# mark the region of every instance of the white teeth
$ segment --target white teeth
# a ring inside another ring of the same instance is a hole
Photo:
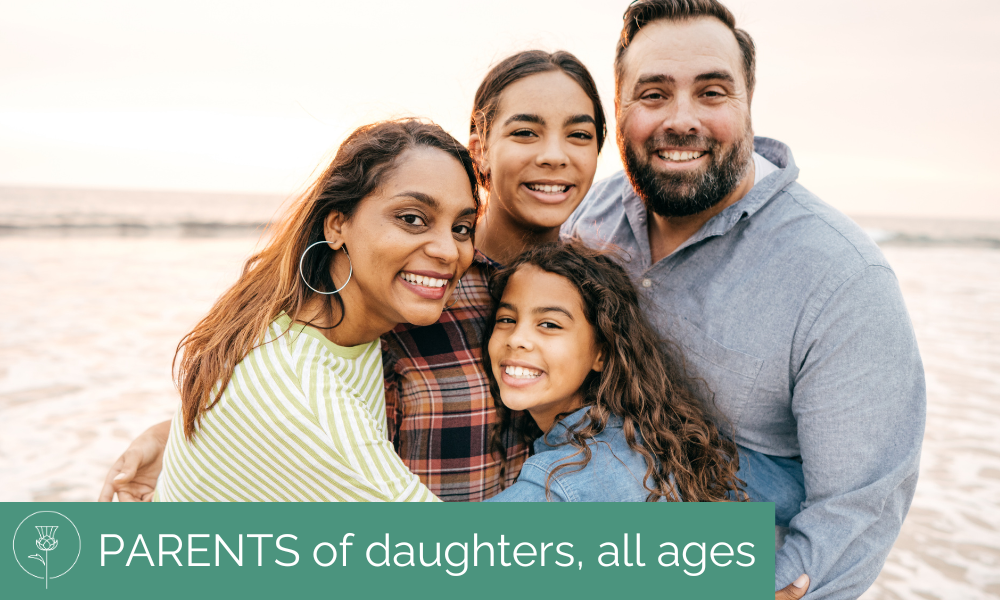
[[[441,279],[437,279],[404,272],[402,274],[403,279],[411,283],[425,287],[439,288],[444,286],[447,284],[447,280]]]
[[[697,152],[689,151],[679,152],[681,151],[675,151],[671,152],[659,152],[658,155],[661,159],[670,161],[681,162],[693,160],[702,156],[707,152],[701,151]]]
[[[533,369],[513,366],[507,366],[505,369],[505,373],[510,376],[517,378],[536,378],[541,376],[542,372]]]
[[[553,185],[531,184],[526,184],[529,189],[540,192],[553,194],[560,193],[565,193],[570,187],[566,185]]]

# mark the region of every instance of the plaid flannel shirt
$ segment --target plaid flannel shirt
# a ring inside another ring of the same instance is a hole
[[[444,501],[482,501],[500,492],[500,466],[488,447],[490,430],[497,417],[481,361],[481,350],[486,317],[490,307],[488,271],[499,266],[477,251],[475,261],[456,287],[456,303],[444,310],[439,321],[433,325],[418,327],[405,324],[382,336],[382,348],[388,432],[402,461],[436,495]],[[527,445],[508,441],[508,485],[515,480],[528,453]],[[522,412],[516,419],[526,418]]]

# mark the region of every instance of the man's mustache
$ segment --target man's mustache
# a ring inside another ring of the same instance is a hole
[[[645,145],[647,152],[652,153],[664,148],[688,148],[693,150],[706,151],[710,151],[718,146],[718,142],[712,138],[704,136],[694,135],[683,135],[667,133],[648,139]]]

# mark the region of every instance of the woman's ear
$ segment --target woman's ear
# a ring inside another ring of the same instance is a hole
[[[334,252],[344,246],[345,242],[343,235],[343,227],[347,220],[346,216],[342,213],[337,211],[331,211],[324,220],[324,237]]]
[[[602,372],[604,368],[605,362],[604,353],[605,355],[604,348],[599,348],[599,349],[592,366],[592,370],[596,372]]]
[[[489,166],[485,156],[485,152],[482,141],[478,133],[471,133],[468,145],[469,151],[479,171],[485,178],[489,176]]]

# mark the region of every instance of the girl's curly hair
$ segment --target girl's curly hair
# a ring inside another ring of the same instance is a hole
[[[568,468],[582,469],[593,456],[587,442],[604,430],[611,414],[623,418],[623,431],[628,447],[644,456],[647,467],[643,483],[649,492],[647,501],[722,501],[747,498],[736,475],[739,465],[736,444],[720,435],[695,394],[695,381],[686,375],[683,364],[673,358],[642,310],[638,294],[626,271],[605,251],[590,249],[578,241],[537,246],[494,274],[489,285],[493,308],[488,319],[482,354],[486,372],[498,417],[490,436],[491,449],[501,462],[501,482],[507,469],[506,443],[519,438],[530,444],[542,434],[531,419],[513,420],[513,411],[504,406],[493,370],[488,345],[495,323],[495,315],[508,280],[521,267],[529,265],[566,278],[579,291],[588,322],[593,326],[596,342],[604,350],[605,364],[602,372],[591,372],[582,385],[583,404],[590,407],[586,417],[569,428],[568,443],[576,448],[575,461],[563,461],[548,477]]]

